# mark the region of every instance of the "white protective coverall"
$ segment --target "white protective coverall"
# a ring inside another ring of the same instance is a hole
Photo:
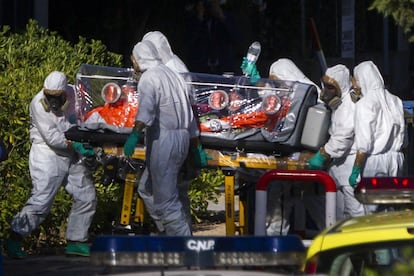
[[[360,216],[364,214],[363,205],[355,198],[353,188],[349,185],[348,180],[355,158],[356,151],[354,141],[354,124],[353,115],[355,111],[355,105],[350,96],[350,92],[352,85],[349,69],[345,65],[339,64],[327,69],[325,73],[326,76],[336,81],[341,91],[341,103],[336,109],[332,110],[331,117],[331,124],[329,128],[329,132],[330,138],[323,147],[330,157],[332,161],[328,169],[328,172],[335,182],[337,187],[336,208],[337,206],[337,220],[350,216]]]
[[[383,79],[376,65],[371,61],[365,61],[354,67],[354,76],[361,89],[363,97],[356,103],[355,120],[355,134],[356,150],[367,154],[366,160],[362,172],[362,177],[387,176],[399,176],[403,173],[404,157],[402,150],[405,140],[405,130],[404,111],[401,99],[391,93],[385,88]]]
[[[323,192],[323,188],[319,190],[319,185],[315,185],[311,183],[281,182],[280,181],[269,186],[268,195],[269,199],[267,208],[268,212],[267,217],[267,235],[288,234],[290,227],[289,219],[293,207],[295,210],[295,230],[305,231],[306,227],[305,223],[306,209],[320,231],[325,228],[325,198]],[[317,85],[304,75],[302,71],[296,66],[292,60],[285,58],[280,58],[271,65],[269,72],[269,77],[275,77],[278,79],[297,82],[296,81],[316,86],[319,95],[321,90]],[[302,198],[298,197],[302,194]],[[281,225],[282,219],[284,223]]]
[[[96,208],[96,195],[91,171],[83,165],[76,151],[68,148],[64,133],[72,126],[62,111],[53,112],[45,110],[41,102],[45,97],[42,89],[32,100],[30,104],[30,131],[31,147],[29,155],[29,166],[33,188],[30,197],[20,212],[11,221],[11,230],[23,236],[28,235],[41,224],[49,213],[56,195],[62,185],[73,198],[72,208],[69,214],[66,232],[66,240],[84,242],[88,240],[88,230],[91,224]],[[66,76],[62,73],[54,71],[45,79],[44,88],[52,90],[65,90],[69,93],[74,93],[71,86],[67,86]]]
[[[174,54],[172,50],[169,42],[166,36],[162,33],[158,31],[152,31],[145,34],[142,40],[144,41],[146,40],[152,42],[156,48],[159,56],[160,56],[162,63],[174,71],[178,73],[190,73],[187,67],[184,63],[178,56]],[[189,172],[196,170],[190,166],[192,165],[186,162],[185,167],[180,174],[178,181],[179,198],[183,206],[184,212],[185,210],[186,219],[191,226],[192,222],[190,210],[190,201],[188,196],[188,192],[190,184],[189,174],[195,176],[197,175]],[[195,119],[190,130],[190,138],[199,137],[199,130]],[[195,104],[195,96],[191,85],[188,85],[188,89],[186,91],[190,99],[191,104]],[[188,75],[186,81],[191,81]]]
[[[146,167],[141,178],[138,190],[149,213],[157,225],[159,230],[165,230],[167,235],[187,236],[191,234],[190,226],[186,220],[182,205],[179,199],[177,184],[178,173],[188,154],[190,141],[190,129],[195,120],[188,95],[185,81],[179,74],[163,64],[153,44],[148,41],[141,41],[133,48],[133,55],[143,73],[138,84],[139,98],[139,111],[135,120],[146,124]]]

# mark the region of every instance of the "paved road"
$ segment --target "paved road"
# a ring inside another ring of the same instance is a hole
[[[89,258],[81,257],[52,256],[42,256],[28,256],[24,259],[20,260],[11,259],[7,257],[3,257],[3,268],[4,276],[12,276],[41,275],[50,276],[55,275],[64,276],[69,275],[73,276],[92,275],[102,274],[103,269],[89,264]]]
[[[70,276],[99,275],[126,272],[131,272],[132,268],[128,268],[116,269],[116,271],[108,271],[101,267],[90,265],[89,258],[81,257],[66,257],[62,250],[56,250],[55,255],[28,255],[25,259],[19,260],[11,259],[5,256],[2,256],[3,262],[3,276],[30,276],[34,275],[47,276]],[[209,235],[216,236],[225,235],[225,223],[210,225],[209,229],[199,229],[199,233],[195,233],[195,235]],[[220,212],[224,210],[224,196],[220,196],[218,204],[209,204],[208,210]]]

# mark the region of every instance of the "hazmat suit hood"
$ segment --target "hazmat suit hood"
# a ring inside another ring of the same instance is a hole
[[[150,68],[152,68],[162,63],[161,59],[155,46],[152,42],[151,42],[147,40],[139,42],[134,46],[132,53],[133,56],[139,66],[141,71],[145,71]]]
[[[42,105],[47,112],[51,111],[56,113],[60,113],[66,109],[68,104],[67,97],[67,92],[69,89],[67,82],[67,78],[65,74],[61,72],[57,71],[52,71],[46,78],[44,82],[43,91],[44,97],[41,101]]]
[[[152,31],[145,34],[142,40],[143,41],[147,40],[153,43],[156,48],[161,59],[163,64],[166,64],[173,56],[174,55],[168,40],[164,34],[158,31]]]
[[[359,86],[360,86],[362,95],[366,96],[374,91],[379,91],[379,93],[383,93],[384,89],[384,82],[382,77],[376,65],[371,61],[366,61],[361,63],[354,68],[354,76],[357,81]]]
[[[304,75],[304,73],[289,59],[285,58],[281,58],[276,61],[272,64],[270,68],[269,75],[270,77],[272,75],[277,77],[278,79],[290,81],[296,81],[313,85],[318,88],[318,95],[320,91],[320,89],[317,85]]]
[[[52,71],[46,78],[44,82],[43,90],[45,94],[56,96],[60,95],[66,92],[67,88],[68,90],[67,83],[67,79],[65,74],[61,72],[57,71]]]
[[[358,86],[361,88],[361,92],[363,96],[372,99],[376,102],[380,103],[383,108],[392,116],[393,110],[388,105],[390,101],[390,97],[389,93],[385,88],[383,79],[379,70],[377,66],[371,61],[362,62],[354,68],[354,76]]]
[[[172,50],[169,42],[166,36],[162,33],[158,31],[152,31],[145,34],[142,40],[147,41],[145,40],[152,42],[156,48],[161,59],[162,63],[169,67],[175,71],[181,73],[186,73],[189,71],[187,67],[184,63],[178,56],[174,54]]]
[[[334,80],[335,80],[339,87],[341,95],[341,99],[345,98],[347,94],[348,95],[352,85],[351,80],[350,71],[345,65],[339,64],[332,67],[330,67],[326,70],[325,75],[326,76]]]
[[[345,65],[339,64],[334,66],[327,69],[321,80],[322,84],[322,89],[320,99],[324,102],[333,110],[337,109],[348,95],[352,86],[352,84],[349,69]]]
[[[401,100],[386,89],[385,90],[384,81],[378,68],[371,60],[362,62],[354,68],[354,77],[360,87],[363,98],[360,100],[362,105],[368,103],[373,104],[377,108],[381,108],[386,116],[388,123],[394,122],[395,124],[404,126],[404,118],[402,104]]]

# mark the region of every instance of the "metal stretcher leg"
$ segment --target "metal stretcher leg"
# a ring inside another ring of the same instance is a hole
[[[124,185],[124,191],[122,207],[120,221],[121,226],[126,226],[130,224],[130,219],[132,208],[132,201],[134,189],[134,185],[136,180],[136,174],[132,173],[127,173]]]
[[[247,201],[241,199],[239,195],[239,220],[238,231],[240,235],[242,235],[247,234],[247,230],[246,215],[246,211],[245,207],[247,206]]]
[[[137,174],[135,173],[128,173],[125,180],[124,187],[124,191],[122,207],[120,221],[120,226],[125,229],[129,229],[133,232],[140,233],[143,231],[144,225],[144,219],[145,209],[143,200],[137,194],[135,205],[135,210],[133,220],[133,224],[131,224],[131,217],[133,209],[133,205],[132,203],[134,196],[135,186]]]
[[[145,211],[144,207],[144,203],[142,199],[138,196],[136,202],[135,210],[134,221],[137,225],[138,224],[142,226],[142,225],[144,222],[144,211]]]
[[[235,217],[234,196],[234,192],[235,170],[233,169],[223,168],[222,170],[225,177],[224,183],[225,187],[225,215],[226,231],[226,235],[235,235]]]

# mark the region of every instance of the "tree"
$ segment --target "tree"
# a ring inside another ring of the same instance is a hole
[[[414,23],[414,2],[411,0],[374,0],[368,10],[376,10],[380,13],[387,17],[391,16],[399,27],[401,27],[405,33],[410,33],[409,41],[414,43],[414,35],[412,30]]]

